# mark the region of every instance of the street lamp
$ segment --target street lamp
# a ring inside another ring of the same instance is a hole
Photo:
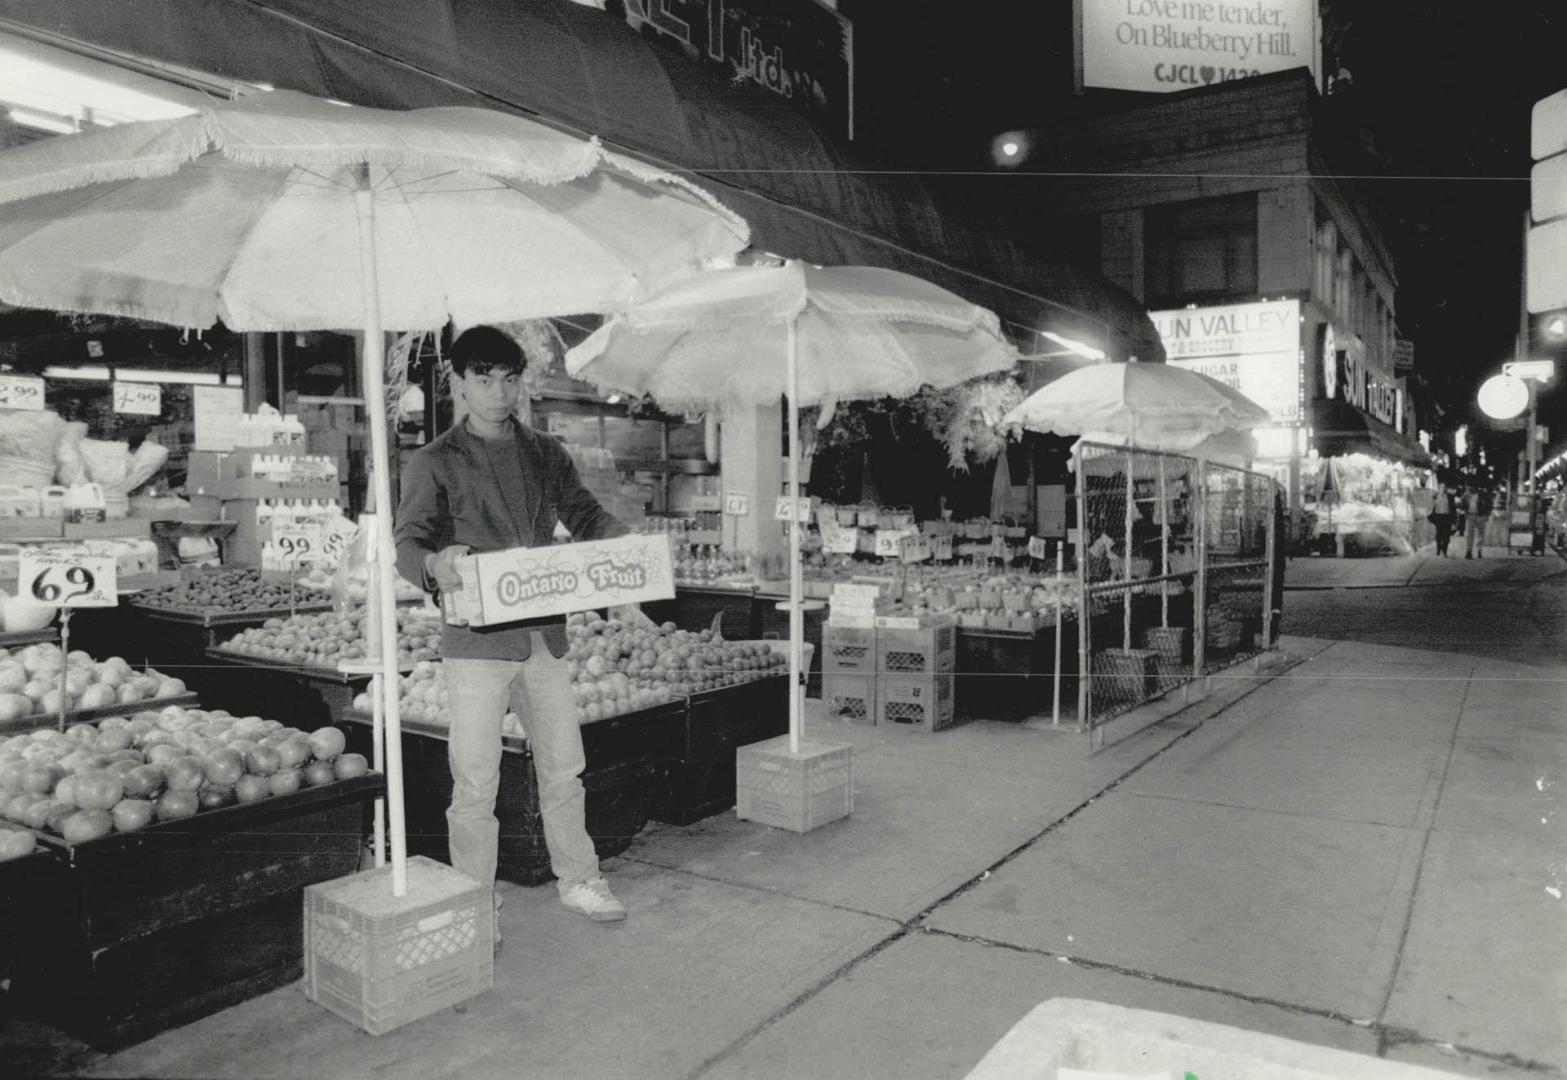
[[[1535,474],[1537,465],[1536,383],[1549,383],[1554,377],[1554,360],[1519,360],[1503,364],[1502,374],[1491,377],[1481,386],[1477,400],[1482,411],[1493,418],[1503,420],[1516,418],[1527,408],[1528,412],[1526,443],[1528,466],[1526,489],[1532,522],[1536,484]]]

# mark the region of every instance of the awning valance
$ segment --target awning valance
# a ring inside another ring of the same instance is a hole
[[[621,19],[562,0],[246,0],[116,0],[0,0],[0,29],[61,43],[77,42],[236,79],[270,84],[365,105],[399,108],[462,104],[514,110],[590,134],[669,169],[687,172],[749,221],[756,247],[825,265],[865,263],[916,274],[996,311],[1014,330],[1048,329],[1101,346],[1113,356],[1163,360],[1163,346],[1147,315],[1130,295],[1047,251],[1033,250],[988,219],[986,210],[934,191],[916,176],[873,174],[798,110],[765,91],[741,84],[637,35]]]
[[[1428,468],[1431,457],[1419,444],[1343,401],[1335,400],[1317,400],[1312,406],[1314,446],[1321,457],[1330,457],[1358,453]]]

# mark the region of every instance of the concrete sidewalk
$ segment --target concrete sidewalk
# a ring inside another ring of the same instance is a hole
[[[1567,815],[1559,810],[1567,757],[1567,673],[1445,654],[1287,638],[1267,673],[1244,666],[1213,680],[1204,699],[1147,709],[1148,728],[1122,723],[1109,747],[1092,754],[1085,735],[986,721],[931,735],[811,720],[811,735],[858,746],[853,816],[801,837],[721,815],[687,828],[653,826],[606,869],[632,914],[624,925],[594,925],[559,908],[552,888],[505,887],[505,947],[493,990],[470,1005],[371,1039],[286,988],[112,1056],[78,1055],[69,1070],[102,1077],[615,1077],[961,1078],[1028,1009],[1051,996],[1080,997],[1172,1013],[1475,1075],[1558,1075],[1567,1065],[1567,861]]]
[[[1561,572],[1563,556],[1548,546],[1543,556],[1515,553],[1503,548],[1486,548],[1483,558],[1466,560],[1455,541],[1453,552],[1447,558],[1437,557],[1431,545],[1407,556],[1344,558],[1325,556],[1296,556],[1287,561],[1285,577],[1285,591],[1343,588],[1382,588],[1460,584],[1477,579],[1502,582],[1533,581]]]

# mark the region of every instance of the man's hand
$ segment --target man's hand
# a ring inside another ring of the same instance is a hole
[[[458,557],[468,554],[471,549],[466,545],[451,545],[436,553],[427,554],[424,561],[425,570],[443,592],[453,592],[462,588],[462,578],[455,565],[455,561]]]
[[[650,618],[645,615],[638,604],[633,603],[609,608],[610,616],[633,628],[644,629],[655,628],[655,625]]]

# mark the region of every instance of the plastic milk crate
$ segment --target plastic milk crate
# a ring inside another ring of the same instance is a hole
[[[849,673],[828,671],[823,675],[822,696],[825,713],[829,717],[854,723],[873,725],[877,722],[877,677],[870,673]]]
[[[801,740],[798,755],[790,752],[788,735],[737,748],[737,818],[804,833],[853,813],[853,748]]]
[[[947,673],[934,675],[883,675],[879,677],[877,691],[878,710],[877,724],[930,732],[938,731],[952,726],[955,721],[955,675]]]
[[[823,674],[843,672],[869,675],[874,673],[877,657],[878,631],[873,627],[863,628],[839,626],[828,620],[823,629]]]
[[[956,669],[957,628],[955,621],[944,625],[918,629],[894,629],[883,626],[876,629],[876,670],[879,675],[929,675],[951,673]]]
[[[304,889],[304,992],[309,999],[373,1034],[382,1034],[487,991],[493,986],[493,902],[491,891],[449,867],[419,855],[407,860],[408,890],[402,898],[393,897],[390,866],[366,871]]]

